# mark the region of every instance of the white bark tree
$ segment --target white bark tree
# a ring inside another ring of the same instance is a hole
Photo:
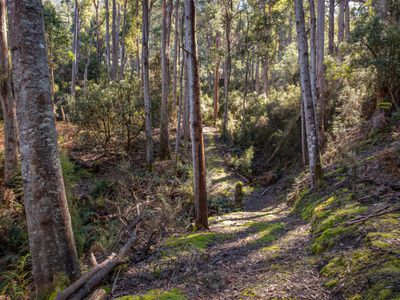
[[[314,189],[318,189],[321,183],[323,177],[320,159],[320,154],[315,118],[314,108],[312,100],[310,77],[310,74],[307,39],[305,25],[303,2],[302,0],[295,0],[295,7],[296,25],[300,72],[300,76],[302,92],[302,99],[304,106],[304,110],[307,141],[311,186]]]

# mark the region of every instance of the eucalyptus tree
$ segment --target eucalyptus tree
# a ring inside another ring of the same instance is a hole
[[[151,106],[150,93],[149,70],[149,10],[149,0],[142,0],[142,68],[144,101],[145,111],[145,123],[146,145],[146,162],[148,170],[152,170],[153,160],[153,146],[152,129]]]
[[[4,124],[3,126],[4,140],[4,178],[5,182],[9,181],[18,173],[18,149],[17,126],[15,104],[11,84],[11,77],[10,79],[11,70],[9,64],[7,30],[6,13],[7,9],[6,0],[1,0],[0,3],[0,98],[2,107]]]
[[[321,166],[319,145],[318,141],[314,108],[312,97],[310,78],[310,73],[307,37],[305,27],[304,9],[302,0],[295,0],[295,11],[298,49],[298,55],[300,71],[300,77],[302,92],[302,99],[304,107],[305,120],[308,151],[311,186],[314,189],[318,189],[321,183],[323,175]]]
[[[169,158],[170,154],[169,140],[168,123],[169,123],[168,108],[169,89],[170,81],[170,44],[171,22],[171,17],[173,8],[173,4],[172,0],[163,0],[162,5],[162,19],[161,48],[161,52],[162,84],[162,94],[160,114],[160,146],[159,155],[161,159]]]
[[[190,104],[190,128],[192,144],[193,178],[193,184],[195,211],[195,224],[197,228],[203,228],[208,229],[207,193],[206,192],[206,171],[202,125],[200,97],[200,89],[199,68],[197,52],[196,37],[195,4],[193,0],[185,0],[185,46],[187,50],[188,89]]]
[[[50,95],[49,70],[48,65],[44,29],[43,8],[40,0],[25,1],[21,0],[10,1],[10,26],[12,65],[21,158],[21,167],[23,180],[24,200],[35,287],[38,298],[44,298],[53,290],[56,279],[64,274],[74,281],[79,275],[79,266],[61,168],[58,148],[53,105]]]

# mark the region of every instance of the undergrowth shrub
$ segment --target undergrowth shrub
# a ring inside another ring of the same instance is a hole
[[[82,139],[85,144],[91,144],[106,150],[118,152],[122,150],[129,152],[132,142],[140,133],[143,129],[144,123],[144,116],[143,105],[139,91],[140,91],[139,81],[131,80],[127,81],[113,82],[108,85],[91,82],[88,85],[87,92],[81,91],[78,95],[75,101],[72,102],[70,108],[72,121],[78,125],[82,130]]]

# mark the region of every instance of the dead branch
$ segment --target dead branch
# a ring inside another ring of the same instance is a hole
[[[400,207],[393,207],[392,209],[388,209],[388,207],[386,207],[382,209],[363,217],[354,219],[347,222],[346,225],[351,225],[359,223],[364,222],[372,218],[395,212],[400,211]]]
[[[102,282],[114,268],[124,262],[125,255],[127,255],[133,244],[137,239],[137,231],[136,227],[142,220],[140,216],[128,226],[128,232],[132,232],[131,233],[127,241],[124,245],[118,252],[118,254],[114,254],[114,253],[103,262],[99,264],[90,271],[85,274],[79,279],[59,294],[56,298],[56,300],[64,300],[69,298],[75,300],[79,300],[83,299],[93,291],[96,287],[102,283]],[[132,228],[136,228],[132,231]],[[69,297],[74,294],[71,298]]]

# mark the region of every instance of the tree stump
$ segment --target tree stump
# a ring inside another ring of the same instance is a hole
[[[242,209],[243,207],[243,195],[244,197],[243,188],[243,184],[240,182],[238,182],[235,187],[235,189],[234,202],[236,207]]]

